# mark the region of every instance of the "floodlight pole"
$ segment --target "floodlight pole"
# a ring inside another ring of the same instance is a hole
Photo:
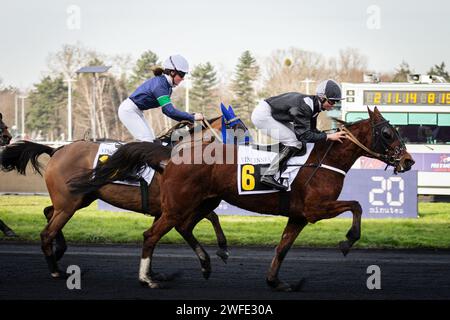
[[[22,100],[21,107],[21,129],[22,133],[21,134],[21,138],[24,139],[25,137],[25,104],[24,100],[28,97],[26,96],[20,96],[18,97]]]
[[[309,88],[310,88],[309,84],[312,83],[316,82],[315,81],[307,78],[308,79],[306,79],[300,82],[305,83],[306,87],[306,94],[309,95],[310,93]]]
[[[71,141],[73,140],[72,133],[72,82],[75,82],[76,80],[69,78],[63,81],[68,83],[68,103],[67,108],[68,112],[67,119],[67,124],[68,136],[67,134],[68,139],[66,140]]]
[[[96,141],[96,98],[95,100],[96,92],[96,75],[99,73],[103,73],[107,71],[110,67],[111,66],[87,66],[89,67],[84,67],[75,72],[78,73],[91,73],[93,76],[93,92],[92,96],[93,102],[92,100],[91,117],[91,121],[92,137],[93,141]]]
[[[93,73],[93,107],[91,111],[92,112],[91,117],[92,132],[92,136],[94,143],[96,140],[96,96],[96,73]]]
[[[15,94],[15,120],[14,124],[17,129],[18,127],[18,96],[16,91]]]
[[[185,89],[186,87],[185,94],[185,100],[186,108],[186,112],[189,113],[189,109],[190,107],[189,102],[190,104],[189,97],[189,93],[190,81],[189,79],[185,79]]]

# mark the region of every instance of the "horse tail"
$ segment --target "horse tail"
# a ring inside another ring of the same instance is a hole
[[[147,166],[149,166],[159,172],[164,171],[161,162],[170,158],[172,149],[158,143],[146,142],[132,142],[119,147],[117,150],[105,163],[98,166],[94,169],[88,171],[71,179],[68,183],[71,192],[76,193],[85,194],[93,192],[97,190],[104,185],[116,181],[127,180],[136,175]]]
[[[23,140],[4,147],[0,151],[0,169],[6,172],[16,170],[19,174],[26,175],[26,167],[30,161],[34,170],[42,176],[41,169],[42,167],[38,160],[38,158],[41,154],[45,153],[52,156],[56,150],[49,146],[28,141]]]

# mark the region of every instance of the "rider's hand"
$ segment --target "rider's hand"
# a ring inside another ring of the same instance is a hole
[[[200,121],[204,120],[204,116],[200,113],[195,113],[194,116],[194,120],[196,121]]]
[[[339,131],[331,134],[327,134],[327,140],[338,141],[341,143],[344,142],[340,139],[346,139],[346,135],[345,132],[341,131]]]

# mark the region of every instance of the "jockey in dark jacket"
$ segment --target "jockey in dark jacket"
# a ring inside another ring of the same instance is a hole
[[[342,132],[337,132],[329,134],[322,132],[317,129],[317,117],[320,112],[324,110],[330,110],[334,107],[335,103],[343,99],[340,86],[333,80],[327,80],[320,83],[316,91],[316,95],[309,95],[293,92],[286,93],[263,100],[259,104],[254,110],[252,114],[252,121],[256,127],[265,131],[273,138],[278,140],[285,146],[272,162],[261,178],[261,182],[265,184],[280,190],[285,190],[288,188],[274,179],[275,174],[276,175],[280,168],[281,173],[285,168],[290,157],[299,152],[308,142],[313,143],[320,141],[330,140],[342,142],[346,135]]]

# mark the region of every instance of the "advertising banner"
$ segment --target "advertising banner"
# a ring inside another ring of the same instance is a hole
[[[392,171],[387,171],[372,169],[352,169],[348,173],[344,183],[344,187],[338,200],[356,200],[362,205],[364,218],[417,218],[417,171],[411,171],[397,175],[393,175]],[[216,213],[226,215],[259,215],[259,214],[238,208],[223,201],[215,211]],[[345,212],[338,217],[352,217],[350,212]]]

